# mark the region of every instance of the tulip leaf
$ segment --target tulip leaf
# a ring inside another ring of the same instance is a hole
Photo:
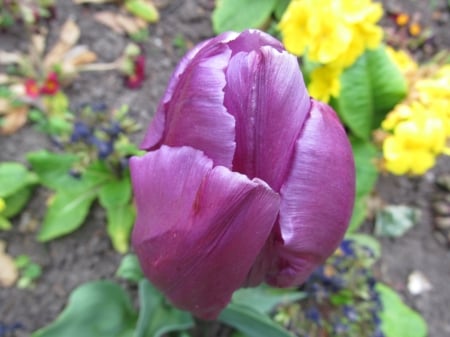
[[[17,191],[13,194],[5,198],[6,207],[1,214],[7,218],[10,218],[18,214],[26,204],[31,196],[32,188],[31,186],[26,186],[21,189]]]
[[[37,176],[33,173],[29,172],[26,167],[19,163],[11,162],[5,162],[0,164],[0,198],[4,198],[12,195],[28,185],[33,184],[37,182]]]
[[[124,279],[138,283],[140,281],[144,278],[144,276],[140,266],[138,258],[135,254],[128,254],[124,256],[116,273],[116,276]]]
[[[48,188],[56,190],[64,190],[71,186],[79,184],[79,180],[69,174],[72,168],[72,167],[79,159],[78,155],[68,154],[56,154],[43,150],[41,151],[33,152],[27,154],[27,159],[30,163],[34,171],[38,175],[40,183]]]
[[[248,337],[294,337],[291,333],[275,322],[266,315],[248,306],[240,304],[230,303],[222,312],[219,317],[218,320],[226,324],[231,326],[245,334]]]
[[[118,285],[110,281],[98,281],[82,285],[72,292],[69,299],[68,305],[55,321],[48,326],[41,329],[33,333],[32,337],[101,337],[132,337],[134,327],[137,317],[127,293]]]
[[[164,296],[151,285],[146,279],[142,279],[139,284],[139,292],[140,310],[136,330],[135,337],[159,337],[166,333],[188,329],[194,326],[194,322],[192,316],[187,312],[175,308],[166,302]]]
[[[364,220],[367,212],[366,200],[374,188],[378,177],[378,172],[375,163],[377,152],[375,146],[371,143],[352,137],[351,139],[352,149],[354,157],[356,174],[356,183],[355,204],[351,221],[349,227],[349,232],[353,232],[357,230]]]
[[[332,104],[343,121],[355,136],[362,139],[369,140],[371,136],[371,131],[379,127],[381,122],[389,111],[401,100],[405,97],[407,90],[406,81],[399,69],[388,56],[385,50],[385,46],[383,45],[374,50],[368,50],[362,55],[357,60],[353,65],[345,70],[341,77],[341,89],[339,97],[333,100]]]
[[[129,246],[130,233],[134,222],[135,216],[135,207],[131,204],[125,204],[106,208],[107,216],[107,230],[108,234],[111,239],[114,248],[120,253],[127,253]]]
[[[381,329],[386,337],[396,337],[400,336],[417,337],[423,337],[427,336],[427,324],[420,314],[407,306],[402,300],[397,293],[386,285],[377,282],[376,289],[380,296],[383,307],[380,317],[381,319]]]
[[[212,20],[214,32],[217,34],[227,31],[237,31],[239,32],[249,28],[261,28],[267,21],[277,4],[278,0],[218,0],[216,3],[216,7],[212,15]]]
[[[268,314],[277,306],[281,304],[285,304],[305,298],[307,294],[294,289],[284,289],[272,288],[268,286],[262,285],[263,286],[248,288],[242,288],[236,291],[233,295],[232,302],[235,304],[245,305],[250,307],[254,310],[264,314]]]
[[[391,237],[399,237],[403,235],[417,223],[420,217],[420,210],[416,208],[411,207],[404,205],[389,205],[380,210],[376,215],[375,228],[375,234],[377,235]]]

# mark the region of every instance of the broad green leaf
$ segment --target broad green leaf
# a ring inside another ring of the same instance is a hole
[[[116,273],[116,276],[125,279],[129,281],[138,282],[144,278],[144,276],[140,266],[138,258],[135,254],[128,254],[123,257],[119,267]]]
[[[79,228],[84,221],[94,200],[98,193],[97,188],[93,188],[85,190],[81,190],[79,193],[75,193],[69,189],[66,191],[59,191],[54,197],[45,215],[42,226],[38,234],[38,240],[43,242],[51,240],[70,233]]]
[[[26,186],[7,197],[5,199],[6,208],[1,213],[4,217],[10,218],[16,215],[21,211],[28,201],[30,197],[33,188],[30,186]]]
[[[425,320],[418,313],[407,306],[402,300],[396,292],[387,286],[381,283],[377,283],[376,289],[380,295],[383,307],[380,317],[381,319],[381,328],[386,337],[397,337],[401,336],[408,337],[423,337],[427,336],[427,326]]]
[[[101,204],[104,208],[113,208],[117,206],[121,206],[127,204],[131,197],[131,183],[129,174],[128,174],[119,180],[115,179],[107,182],[100,190],[99,195],[99,200]]]
[[[136,314],[133,309],[131,302],[126,292],[118,285],[110,281],[98,281],[85,284],[77,288],[70,296],[68,305],[56,320],[48,326],[33,333],[31,337],[129,337],[133,337],[133,331],[136,321]]]
[[[249,337],[294,337],[291,333],[272,320],[266,315],[254,310],[250,307],[239,304],[230,303],[222,312],[219,317],[218,320],[237,329]]]
[[[86,168],[86,170],[82,176],[79,180],[81,181],[84,186],[94,186],[94,185],[98,186],[104,184],[114,181],[115,178],[111,171],[107,165],[104,161],[96,161]]]
[[[216,3],[216,7],[212,15],[212,20],[214,32],[217,34],[227,31],[237,31],[239,32],[249,28],[261,28],[266,22],[277,4],[277,0],[218,0]]]
[[[147,0],[125,0],[125,8],[131,13],[136,16],[141,18],[150,23],[158,22],[159,18],[159,14],[158,11],[152,2]]]
[[[278,305],[285,304],[302,299],[306,297],[305,293],[299,291],[294,289],[278,289],[263,285],[258,287],[250,288],[242,288],[238,290],[233,294],[232,303],[250,307],[254,310],[264,314],[268,314]]]
[[[159,292],[145,279],[142,279],[139,284],[139,295],[140,309],[138,321],[136,328],[136,332],[135,337],[159,337],[166,333],[188,329],[194,326],[194,322],[192,316],[187,312],[177,309],[166,302],[163,295]]]
[[[366,205],[366,200],[368,196],[373,190],[378,177],[378,172],[375,166],[375,161],[377,154],[377,150],[373,144],[353,137],[351,141],[355,164],[356,174],[356,187],[355,204],[351,221],[349,227],[349,232],[353,232],[357,230],[364,220],[367,212]]]
[[[417,223],[419,219],[421,214],[419,209],[403,205],[389,205],[380,210],[376,215],[375,228],[375,233],[376,235],[392,237],[399,237],[403,235]]]
[[[136,214],[134,206],[131,204],[127,204],[123,205],[119,205],[106,208],[107,216],[107,230],[108,234],[111,239],[113,245],[116,250],[121,253],[125,253],[128,251],[130,238],[131,229],[132,229]]]
[[[349,127],[353,134],[362,139],[369,140],[371,136],[371,131],[379,127],[381,122],[385,116],[399,101],[405,97],[407,89],[406,82],[400,71],[387,55],[384,44],[375,50],[368,50],[361,56],[357,60],[353,65],[345,70],[341,77],[341,91],[339,97],[333,100],[332,104],[345,124]]]
[[[281,20],[282,17],[288,6],[290,2],[290,0],[277,0],[277,2],[274,9],[274,13],[275,17],[277,20]]]
[[[5,162],[0,164],[0,198],[4,198],[12,195],[26,186],[37,182],[37,178],[35,174],[29,172],[26,167],[19,163],[11,162]]]
[[[27,159],[38,176],[41,184],[51,189],[58,190],[66,190],[72,186],[79,184],[79,180],[70,175],[70,171],[72,168],[73,164],[79,160],[78,156],[71,154],[63,153],[65,154],[57,154],[43,150],[41,151],[33,152],[27,154]]]

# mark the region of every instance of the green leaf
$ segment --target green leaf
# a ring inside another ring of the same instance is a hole
[[[374,50],[368,50],[350,67],[345,70],[341,77],[341,92],[338,98],[332,101],[332,104],[345,124],[349,127],[353,134],[362,139],[369,140],[371,136],[371,131],[379,127],[381,122],[385,116],[399,101],[405,97],[407,89],[406,82],[398,67],[391,60],[385,50],[383,45]]]
[[[19,163],[11,162],[5,162],[0,164],[0,198],[4,198],[12,195],[26,186],[37,182],[37,178],[35,174],[29,172],[26,167]]]
[[[41,184],[51,189],[58,190],[67,190],[69,186],[78,185],[80,181],[69,174],[72,167],[79,159],[77,155],[71,154],[56,154],[43,150],[41,151],[33,152],[27,154],[27,159],[38,176]]]
[[[139,292],[140,310],[137,324],[135,337],[159,337],[166,333],[188,329],[194,326],[194,322],[191,315],[187,312],[175,308],[167,303],[166,302],[163,295],[159,292],[145,279],[142,279],[139,284]]]
[[[108,234],[111,239],[113,245],[116,250],[121,253],[125,253],[128,251],[131,231],[135,218],[135,214],[136,214],[134,206],[131,204],[122,205],[114,206],[106,208],[107,214],[107,230]]]
[[[274,13],[275,17],[277,20],[281,20],[282,17],[287,8],[290,3],[290,0],[278,0],[274,9]]]
[[[249,337],[293,337],[293,335],[278,324],[276,323],[267,316],[244,305],[231,303],[223,310],[218,319],[218,320],[235,328]]]
[[[299,291],[294,289],[283,289],[273,288],[263,285],[262,286],[250,288],[242,288],[236,291],[233,295],[232,302],[239,305],[248,306],[254,310],[264,314],[268,314],[277,306],[281,304],[285,304],[302,299],[306,297],[305,293]]]
[[[0,230],[10,230],[12,227],[12,225],[10,221],[2,215],[0,215]]]
[[[105,208],[112,208],[123,205],[127,204],[131,198],[131,183],[129,174],[128,174],[119,180],[111,180],[100,189],[99,196],[99,200],[101,205]]]
[[[377,283],[376,289],[380,295],[383,307],[380,317],[381,319],[381,328],[386,337],[397,337],[401,336],[408,337],[423,337],[427,336],[427,326],[425,321],[418,313],[407,306],[402,300],[396,292],[387,286],[381,283]]]
[[[375,234],[377,235],[391,237],[399,237],[403,235],[418,222],[421,213],[419,209],[403,205],[389,205],[380,210],[376,215],[375,228]]]
[[[31,195],[32,187],[26,186],[7,197],[5,199],[6,207],[1,214],[7,218],[10,218],[18,214],[23,208],[27,203]]]
[[[125,8],[131,13],[136,16],[141,18],[150,23],[158,22],[159,18],[159,14],[158,11],[154,5],[151,1],[139,0],[125,0]]]
[[[61,191],[57,193],[49,206],[44,218],[42,226],[38,234],[38,240],[42,242],[48,241],[70,233],[77,229],[81,226],[85,219],[93,202],[97,195],[97,189],[93,188],[79,191],[79,193],[75,193],[69,189],[66,191]]]
[[[70,296],[68,305],[56,320],[48,326],[33,333],[32,337],[101,337],[129,337],[133,336],[133,329],[136,322],[136,314],[133,309],[131,302],[126,292],[118,285],[109,281],[98,281],[85,284],[77,288]]]
[[[214,32],[217,34],[227,31],[242,31],[249,28],[261,28],[266,22],[277,4],[277,0],[218,0],[214,11],[212,15],[212,20]]]
[[[116,276],[125,279],[129,281],[138,282],[144,278],[144,276],[140,266],[138,258],[135,254],[128,254],[123,257],[119,267],[116,273]]]
[[[374,188],[378,177],[378,172],[374,164],[377,154],[377,150],[373,144],[353,137],[349,140],[351,140],[352,149],[354,157],[356,173],[356,195],[355,204],[348,232],[353,232],[357,230],[364,220],[367,212],[366,201],[367,198]]]

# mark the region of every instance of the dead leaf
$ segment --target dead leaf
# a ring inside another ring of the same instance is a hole
[[[148,26],[144,19],[136,18],[132,18],[122,14],[107,11],[103,11],[96,14],[95,19],[101,23],[107,26],[114,31],[119,34],[127,34],[131,35]]]
[[[46,34],[33,34],[31,38],[31,43],[33,50],[36,54],[36,58],[39,59],[41,58],[44,52],[45,48]]]
[[[80,36],[80,30],[76,22],[69,18],[62,27],[58,42],[56,43],[44,59],[44,66],[48,71],[54,65],[60,62],[63,58],[66,53],[75,45],[78,40]]]
[[[4,241],[0,241],[0,287],[10,287],[14,285],[18,278],[19,274],[16,266],[12,257],[5,253],[6,245]]]
[[[0,97],[0,115],[1,115],[8,112],[10,108],[10,103],[8,99]]]
[[[0,64],[8,64],[21,63],[19,62],[23,59],[23,55],[21,53],[15,52],[8,52],[0,50]]]
[[[72,48],[65,56],[62,65],[62,71],[66,77],[77,73],[80,69],[84,65],[93,63],[97,59],[97,55],[93,52],[89,50],[87,46],[82,45]]]
[[[15,132],[23,126],[24,126],[27,121],[27,116],[29,108],[25,105],[20,106],[12,108],[3,118],[2,123],[0,129],[0,134],[8,135]]]

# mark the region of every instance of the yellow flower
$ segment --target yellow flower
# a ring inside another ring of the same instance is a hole
[[[315,98],[324,102],[328,102],[331,96],[338,97],[340,90],[340,76],[342,72],[342,68],[335,68],[328,66],[322,66],[315,69],[311,74],[310,82],[308,86],[308,90],[311,96]]]
[[[413,59],[409,53],[403,50],[395,50],[391,47],[387,46],[386,49],[387,53],[390,58],[397,66],[403,74],[404,74],[417,71],[418,67],[418,65],[414,59]]]

